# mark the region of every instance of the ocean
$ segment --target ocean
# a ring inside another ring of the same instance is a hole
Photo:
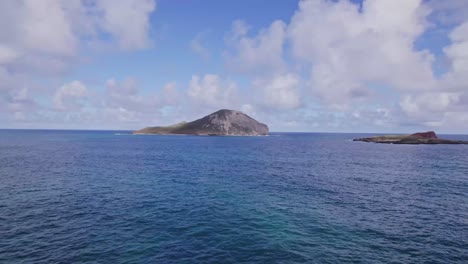
[[[260,137],[159,136],[132,135],[123,131],[0,130],[0,263],[468,263],[468,145],[393,145],[353,142],[352,138],[370,136],[366,134],[275,133],[270,136]],[[468,140],[468,136],[443,136],[447,138]]]

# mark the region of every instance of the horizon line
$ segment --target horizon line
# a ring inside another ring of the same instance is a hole
[[[427,130],[429,131],[407,132],[408,133],[402,132],[348,132],[326,131],[322,132],[318,131],[271,131],[268,133],[298,133],[298,134],[302,133],[307,134],[305,133],[328,134],[388,134],[386,135],[393,134],[409,134],[422,132],[435,131],[433,130]],[[124,131],[126,132],[131,131],[135,131],[130,129],[91,129],[81,128],[77,129],[69,128],[0,128],[0,130],[28,130],[32,131],[36,130],[57,131]],[[440,133],[442,135],[468,135],[468,134],[454,133]],[[435,132],[435,133],[440,134],[436,132]]]

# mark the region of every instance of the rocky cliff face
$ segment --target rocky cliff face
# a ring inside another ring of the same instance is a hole
[[[436,139],[438,138],[435,132],[434,131],[430,131],[428,132],[422,132],[411,134],[409,137],[421,139]]]
[[[255,120],[247,115],[239,111],[223,109],[213,113],[204,117],[188,123],[184,122],[172,126],[164,127],[149,127],[133,132],[135,134],[180,134],[203,135],[234,135],[245,136],[268,135],[269,131],[268,126]]]

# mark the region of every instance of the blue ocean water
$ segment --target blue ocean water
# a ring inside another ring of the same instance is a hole
[[[352,142],[352,138],[366,136],[359,134],[277,133],[267,137],[136,136],[110,131],[74,131],[0,130],[0,263],[310,263],[468,263],[468,145],[392,145]],[[468,139],[468,136],[445,136],[449,138]]]

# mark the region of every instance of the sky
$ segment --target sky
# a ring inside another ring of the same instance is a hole
[[[283,0],[279,1],[263,0],[238,1],[197,0],[4,0],[0,2],[0,128],[65,129],[111,129],[134,130],[147,126],[168,125],[182,121],[190,121],[220,109],[234,109],[242,111],[256,119],[269,125],[271,131],[328,132],[387,132],[404,133],[431,130],[441,133],[468,134],[468,0]]]

